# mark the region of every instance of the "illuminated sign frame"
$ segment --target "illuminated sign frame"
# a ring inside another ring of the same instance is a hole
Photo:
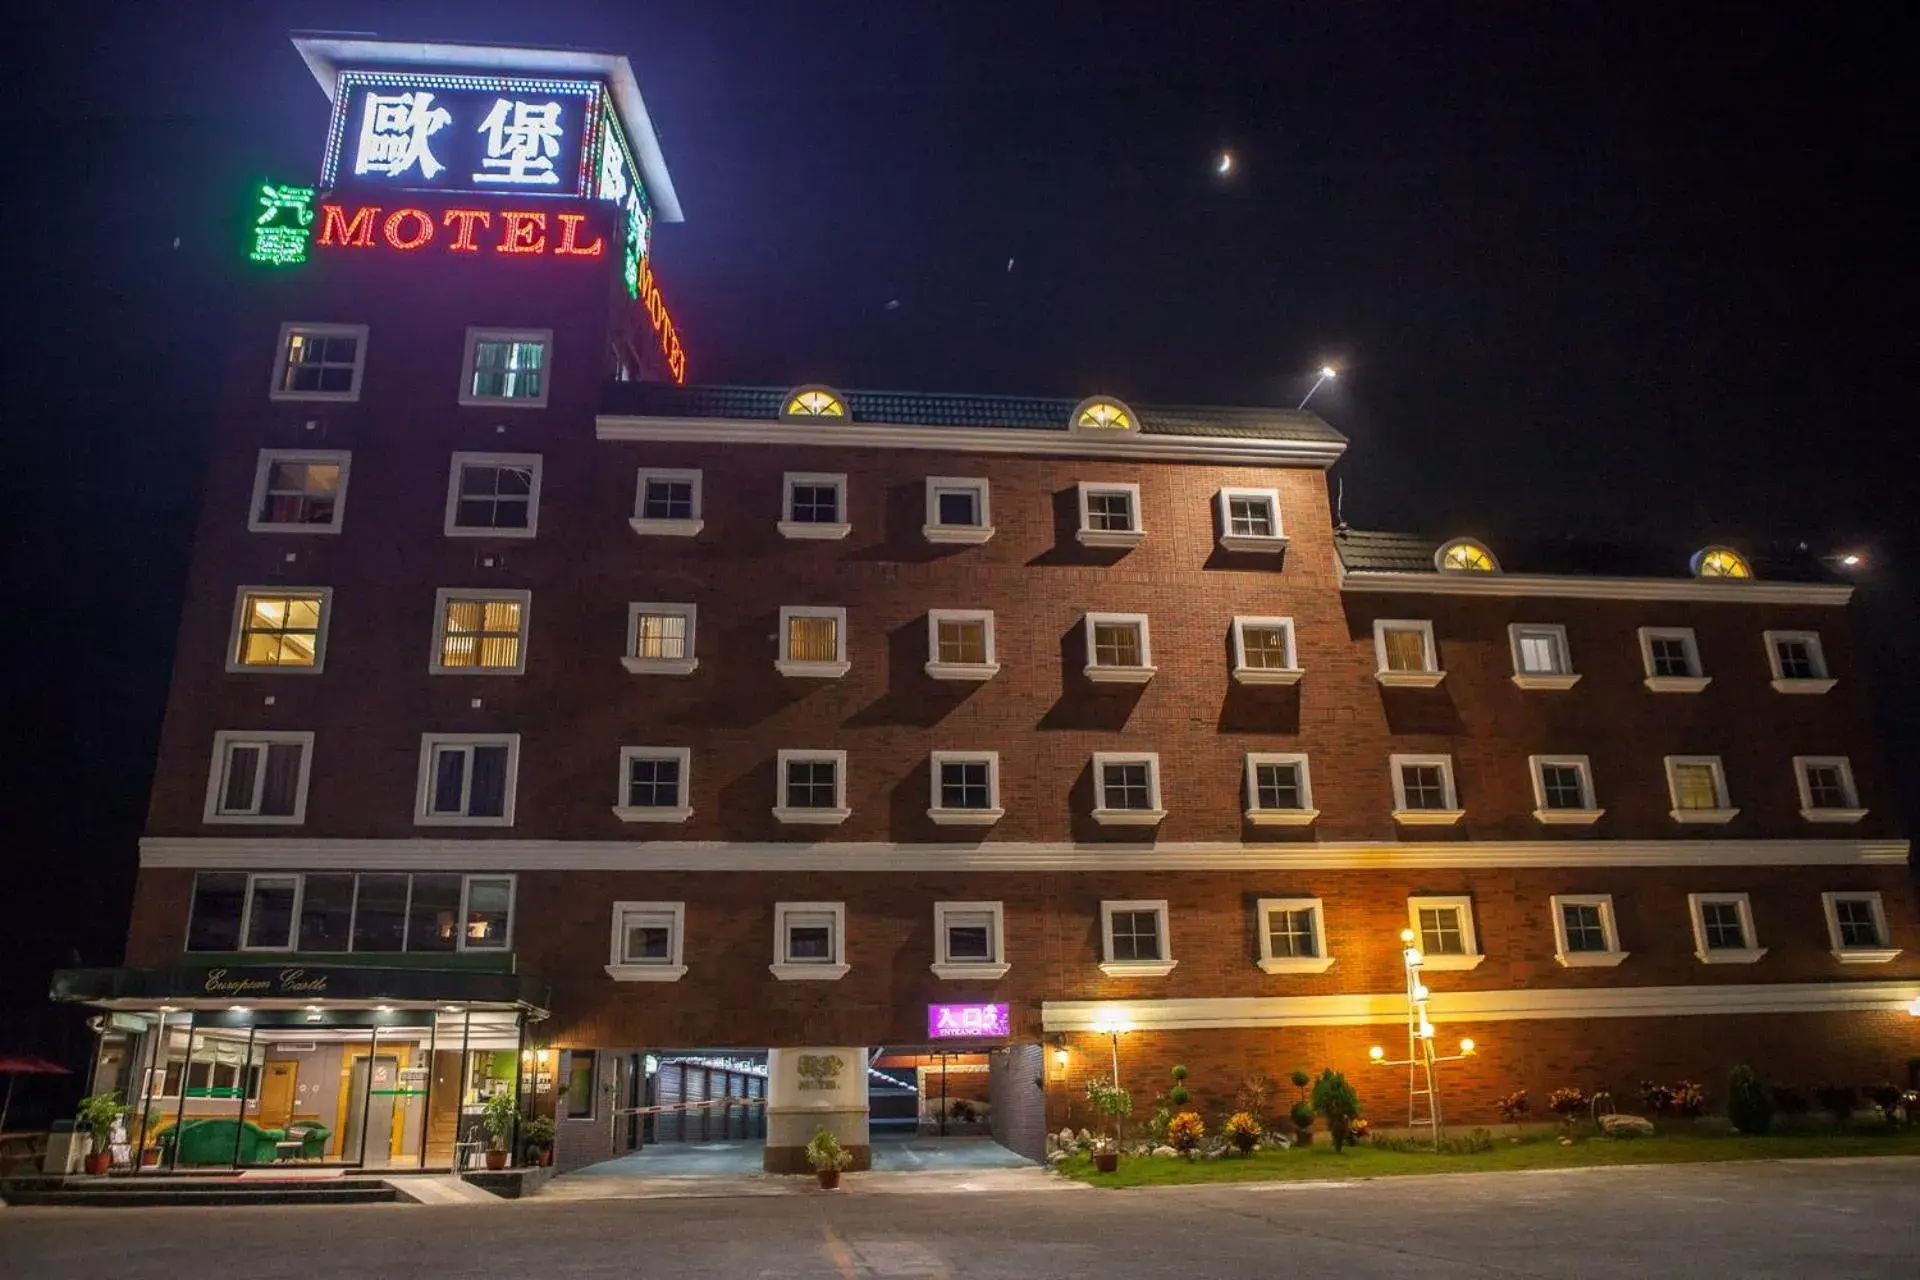
[[[328,200],[318,206],[318,229],[312,233],[314,248],[389,249],[409,254],[439,240],[444,251],[457,254],[481,252],[481,233],[487,233],[487,248],[498,254],[599,259],[607,255],[606,235],[584,225],[598,216],[591,204],[572,211],[543,208],[515,210],[451,206],[433,210],[414,205],[391,207]]]
[[[928,1006],[928,1034],[931,1039],[996,1039],[1009,1037],[1011,1033],[1010,1006],[1003,1003],[968,1003],[964,1004],[934,1004]]]

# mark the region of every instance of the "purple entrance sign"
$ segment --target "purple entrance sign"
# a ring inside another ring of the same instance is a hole
[[[935,1039],[960,1038],[1004,1038],[1010,1036],[1009,1005],[997,1003],[982,1004],[938,1004],[928,1006],[928,1035]]]

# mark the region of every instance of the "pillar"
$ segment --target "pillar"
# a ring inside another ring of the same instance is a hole
[[[819,1129],[826,1127],[854,1158],[850,1170],[864,1170],[870,1167],[869,1096],[866,1048],[840,1046],[769,1049],[768,1056],[767,1140],[762,1167],[769,1173],[805,1174],[811,1172],[804,1147]]]

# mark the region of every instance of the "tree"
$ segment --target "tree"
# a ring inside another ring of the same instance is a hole
[[[1357,1092],[1342,1074],[1327,1067],[1313,1084],[1312,1104],[1315,1111],[1326,1120],[1337,1153],[1349,1142],[1352,1121],[1360,1116],[1361,1110]]]

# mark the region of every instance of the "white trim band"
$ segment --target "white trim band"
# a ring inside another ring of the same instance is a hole
[[[1342,591],[1393,594],[1691,601],[1733,603],[1846,605],[1854,589],[1844,584],[1578,576],[1366,571],[1343,571],[1340,576]]]

